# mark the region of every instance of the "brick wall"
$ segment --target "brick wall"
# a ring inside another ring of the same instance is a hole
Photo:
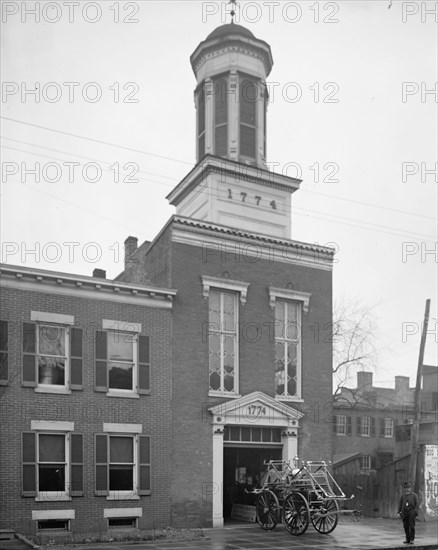
[[[72,523],[73,530],[79,532],[106,531],[106,522],[103,518],[103,508],[142,507],[144,516],[139,520],[139,528],[165,527],[170,524],[170,400],[171,356],[170,342],[171,326],[171,310],[126,304],[116,302],[2,288],[2,319],[9,321],[9,386],[0,387],[0,411],[2,428],[0,432],[0,463],[2,474],[0,478],[0,528],[11,528],[23,533],[31,534],[37,526],[31,520],[31,510],[75,509],[76,518]],[[51,420],[74,421],[74,431],[84,434],[84,497],[74,497],[69,502],[35,502],[35,498],[22,498],[21,493],[21,432],[31,430],[31,420]],[[36,393],[33,388],[21,387],[21,323],[30,321],[31,310],[74,315],[75,325],[83,328],[84,361],[83,365],[84,391],[72,391],[71,395]],[[151,436],[151,496],[142,496],[139,500],[111,501],[94,495],[94,434],[103,431],[103,422],[133,423],[142,424],[143,434]],[[94,329],[102,327],[102,318],[141,323],[143,333],[150,336],[151,350],[151,393],[138,399],[112,398],[94,391]]]
[[[160,237],[148,251],[144,267],[151,275],[152,282],[158,285],[168,281],[171,287],[178,290],[173,309],[173,348],[174,360],[172,402],[172,520],[174,524],[185,522],[211,524],[212,511],[205,487],[212,481],[212,430],[210,418],[206,413],[208,408],[225,400],[208,396],[208,345],[206,337],[206,324],[208,320],[208,301],[204,299],[201,274],[219,276],[226,270],[230,278],[250,283],[246,304],[240,306],[240,394],[244,395],[254,391],[261,391],[274,397],[274,347],[272,329],[274,310],[270,308],[268,286],[284,287],[291,282],[293,289],[311,293],[309,312],[302,317],[302,388],[304,403],[287,403],[306,414],[301,422],[298,453],[302,460],[332,460],[332,345],[330,341],[330,324],[332,320],[332,279],[330,271],[266,260],[249,262],[234,254],[214,254],[206,257],[202,247],[171,243],[171,259],[166,260],[167,272],[157,268],[157,260],[169,246],[169,234],[165,233],[162,243]]]

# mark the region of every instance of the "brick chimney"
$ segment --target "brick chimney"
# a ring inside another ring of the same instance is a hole
[[[106,271],[101,269],[95,268],[93,271],[93,277],[98,278],[106,279]]]
[[[361,371],[357,372],[357,388],[363,391],[363,390],[368,391],[372,389],[373,381],[373,373],[371,372],[370,372]]]
[[[402,376],[398,375],[400,376],[395,376],[395,387],[396,391],[405,391],[409,390],[409,381],[410,381],[409,377],[405,376]]]

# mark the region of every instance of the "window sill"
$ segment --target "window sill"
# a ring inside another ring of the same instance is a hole
[[[42,495],[36,496],[35,501],[38,502],[57,502],[70,501],[73,499],[67,495],[58,495],[54,494],[53,496],[47,495]]]
[[[304,399],[300,398],[301,397],[287,396],[280,396],[276,395],[275,398],[276,401],[282,401],[300,403],[304,403]]]
[[[60,394],[69,395],[71,394],[71,390],[65,387],[58,387],[60,388],[47,386],[48,387],[42,386],[38,386],[33,389],[37,393],[45,393]]]
[[[209,397],[219,397],[224,398],[224,397],[232,399],[236,399],[242,397],[240,394],[235,394],[224,392],[218,392],[210,391],[208,394]]]
[[[120,492],[116,494],[110,494],[107,496],[107,500],[110,501],[122,501],[135,500],[139,500],[140,496],[139,495],[135,495],[130,492],[128,492],[125,494],[121,492]]]
[[[113,390],[106,392],[106,396],[109,397],[125,398],[138,399],[139,397],[140,396],[136,393],[132,392],[126,392],[114,390]]]
[[[336,436],[338,436],[344,437],[348,434],[342,433],[335,433]]]

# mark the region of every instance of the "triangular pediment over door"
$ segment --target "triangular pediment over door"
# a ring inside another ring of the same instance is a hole
[[[275,427],[294,428],[298,428],[300,419],[304,414],[291,407],[276,400],[262,392],[253,392],[237,399],[234,399],[210,408],[209,411],[212,416],[212,423],[219,426],[225,425],[255,426],[259,425]]]

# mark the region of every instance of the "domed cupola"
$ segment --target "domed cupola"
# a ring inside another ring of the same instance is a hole
[[[207,153],[243,163],[265,167],[266,151],[266,114],[268,99],[266,79],[270,72],[273,64],[270,46],[265,42],[256,38],[251,31],[240,25],[230,22],[217,28],[196,48],[190,59],[197,81],[195,93],[195,103],[197,111],[197,159],[198,163]]]

